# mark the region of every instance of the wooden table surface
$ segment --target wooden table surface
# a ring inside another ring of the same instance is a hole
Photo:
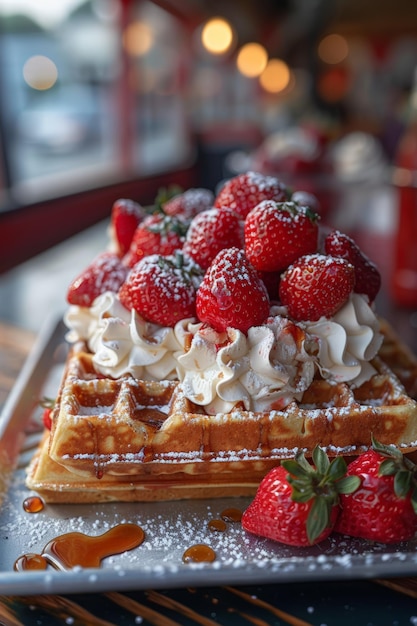
[[[223,587],[132,591],[128,593],[108,593],[65,595],[17,596],[0,596],[0,626],[50,626],[71,624],[75,626],[133,626],[140,623],[144,626],[214,626],[220,624],[224,626],[256,625],[261,626],[283,626],[289,624],[293,626],[351,626],[353,619],[356,626],[403,626],[417,623],[417,579],[400,578],[391,580],[336,581]],[[35,340],[33,333],[0,322],[0,410]]]
[[[35,334],[27,330],[8,325],[0,321],[0,408],[2,407],[35,341]]]

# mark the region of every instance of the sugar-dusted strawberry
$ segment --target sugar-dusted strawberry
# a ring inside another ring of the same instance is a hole
[[[196,317],[196,293],[203,276],[203,270],[190,259],[184,256],[180,250],[173,255],[164,256],[155,254],[144,257],[130,272],[119,293],[119,299],[126,308],[136,310],[145,320],[164,326],[172,327],[182,319]]]
[[[198,318],[220,332],[231,327],[246,332],[252,326],[262,324],[268,316],[270,307],[268,295],[264,284],[253,267],[246,258],[243,250],[236,247],[225,249],[219,252],[208,269],[198,290],[196,308]]]
[[[115,249],[119,256],[123,256],[128,251],[135,231],[139,223],[145,217],[145,212],[142,206],[134,201],[129,199],[120,199],[113,203],[110,222],[110,233]]]
[[[258,271],[281,271],[287,268],[294,261],[301,256],[317,252],[318,244],[318,215],[308,207],[300,206],[293,202],[277,202],[265,199],[252,209],[246,218],[244,230],[245,242],[245,251],[248,258]]]
[[[227,208],[211,208],[199,214],[193,219],[187,232],[183,249],[184,253],[191,257],[203,268],[207,269],[215,257],[222,249],[233,247],[243,248],[243,221],[239,215],[231,209]]]
[[[393,543],[412,539],[417,531],[417,467],[399,451],[391,446],[386,446],[374,441],[372,449],[363,453],[350,463],[347,471],[348,475],[359,477],[361,485],[354,493],[341,496],[342,512],[334,528],[337,532],[373,541],[385,543]]]
[[[337,230],[333,230],[325,239],[324,243],[325,253],[346,259],[355,267],[355,292],[368,296],[370,303],[374,301],[381,287],[381,276],[377,267],[365,254],[351,237]]]
[[[67,300],[69,304],[90,307],[98,296],[107,291],[117,292],[127,276],[128,270],[116,253],[106,252],[96,257],[93,261],[70,285],[67,292]]]
[[[45,397],[41,400],[40,404],[43,409],[42,420],[43,424],[46,429],[51,430],[52,424],[52,413],[55,403],[54,399],[49,398]]]
[[[328,537],[333,529],[339,514],[339,506],[340,494],[349,493],[358,487],[360,480],[354,477],[346,477],[346,464],[343,457],[337,457],[330,462],[324,451],[318,447],[313,451],[313,464],[308,463],[303,453],[299,453],[294,460],[282,461],[280,465],[270,470],[260,484],[254,499],[242,515],[242,526],[248,532],[286,544],[301,547],[319,543]]]
[[[201,212],[210,208],[213,206],[214,199],[214,195],[211,190],[203,188],[191,188],[175,196],[163,204],[163,210],[167,215],[176,216],[181,216],[186,219],[190,220]]]
[[[167,216],[161,213],[155,213],[144,218],[141,223],[137,226],[128,252],[123,259],[125,264],[131,268],[139,261],[147,255],[158,254],[165,256],[173,254],[177,250],[182,248],[184,242],[184,238],[188,228],[188,223],[179,218]]]
[[[217,195],[214,202],[214,206],[219,207],[225,206],[230,208],[237,212],[241,217],[245,218],[252,209],[263,200],[274,200],[278,202],[286,200],[288,197],[287,188],[279,179],[272,176],[267,176],[260,173],[250,171],[232,178],[227,181]]]
[[[279,292],[281,303],[286,306],[290,317],[296,321],[316,321],[322,317],[330,318],[341,308],[353,291],[355,278],[354,269],[352,265],[344,259],[320,254],[302,256],[286,270],[281,277]]]

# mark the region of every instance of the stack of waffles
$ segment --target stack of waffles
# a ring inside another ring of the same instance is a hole
[[[373,363],[377,373],[356,389],[345,383],[334,384],[316,377],[299,402],[294,401],[282,411],[256,413],[237,408],[227,414],[207,415],[202,408],[184,397],[180,383],[171,381],[154,382],[137,380],[128,375],[116,380],[97,374],[92,364],[92,355],[80,343],[72,348],[54,410],[51,429],[28,469],[27,485],[50,502],[146,501],[187,498],[253,495],[262,477],[281,459],[293,456],[297,450],[304,449],[308,456],[318,443],[331,455],[354,455],[369,447],[372,435],[383,443],[397,445],[405,454],[417,448],[417,403],[409,396],[393,369],[407,384],[412,367],[417,372],[417,363],[385,323],[385,342],[381,351],[386,360],[376,356]]]
[[[71,284],[67,297],[71,310],[71,345],[49,427],[27,471],[27,485],[49,502],[143,501],[253,495],[265,474],[282,459],[294,457],[301,449],[309,457],[318,444],[331,456],[354,456],[369,448],[373,438],[411,455],[417,448],[417,361],[386,323],[375,316],[374,303],[380,284],[380,274],[351,239],[338,232],[319,231],[311,197],[299,193],[296,200],[278,180],[248,172],[229,181],[216,197],[193,189],[164,202],[163,211],[148,215],[133,201],[118,201],[113,207],[110,232],[112,247]],[[201,389],[216,377],[218,387],[227,393],[205,403]],[[277,392],[277,378],[281,386],[270,405],[251,402],[258,392]],[[207,350],[203,338],[207,330],[218,337]],[[178,340],[178,328],[188,329],[189,341]],[[242,397],[235,393],[244,377],[247,384]],[[175,230],[168,232],[169,219],[174,221]],[[213,362],[220,364],[213,375]],[[163,356],[156,362],[158,348]]]

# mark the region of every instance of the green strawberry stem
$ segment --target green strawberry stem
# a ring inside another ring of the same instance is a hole
[[[53,409],[55,404],[55,399],[53,399],[45,396],[43,397],[42,397],[39,403],[42,408],[49,409]]]
[[[330,462],[328,457],[322,448],[317,445],[312,454],[313,465],[309,463],[302,451],[297,454],[294,460],[281,461],[281,465],[289,472],[287,479],[292,488],[292,499],[296,502],[303,503],[313,501],[307,519],[306,529],[309,542],[313,544],[323,531],[329,526],[332,508],[339,503],[339,495],[351,493],[359,487],[360,479],[356,476],[346,476],[347,466],[343,457],[336,457]]]
[[[167,188],[160,188],[157,193],[154,204],[154,212],[164,213],[163,205],[174,197],[182,193],[183,189],[178,185],[172,185]]]

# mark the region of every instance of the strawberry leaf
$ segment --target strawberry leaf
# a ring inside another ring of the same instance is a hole
[[[394,479],[394,491],[398,498],[405,498],[409,492],[411,487],[412,481],[412,476],[410,472],[406,470],[401,470],[396,473]]]
[[[326,474],[329,468],[330,463],[327,455],[321,447],[316,446],[312,453],[312,457],[314,464],[319,472],[323,474]]]
[[[337,481],[345,476],[347,470],[347,466],[344,458],[340,456],[335,458],[331,463],[327,471],[328,480],[329,479],[332,481]]]
[[[395,474],[398,470],[398,465],[396,460],[390,458],[383,461],[381,463],[379,467],[378,474],[381,476],[391,476]]]
[[[339,494],[350,494],[357,490],[361,483],[361,479],[357,476],[346,476],[337,481],[336,486],[337,486],[337,490]]]
[[[307,536],[311,544],[313,544],[330,522],[331,503],[323,497],[317,497],[314,501],[307,519]]]
[[[398,460],[402,460],[403,456],[401,452],[396,448],[394,446],[382,444],[383,443],[379,442],[372,436],[372,448],[377,452],[384,456],[390,458],[394,458]]]

